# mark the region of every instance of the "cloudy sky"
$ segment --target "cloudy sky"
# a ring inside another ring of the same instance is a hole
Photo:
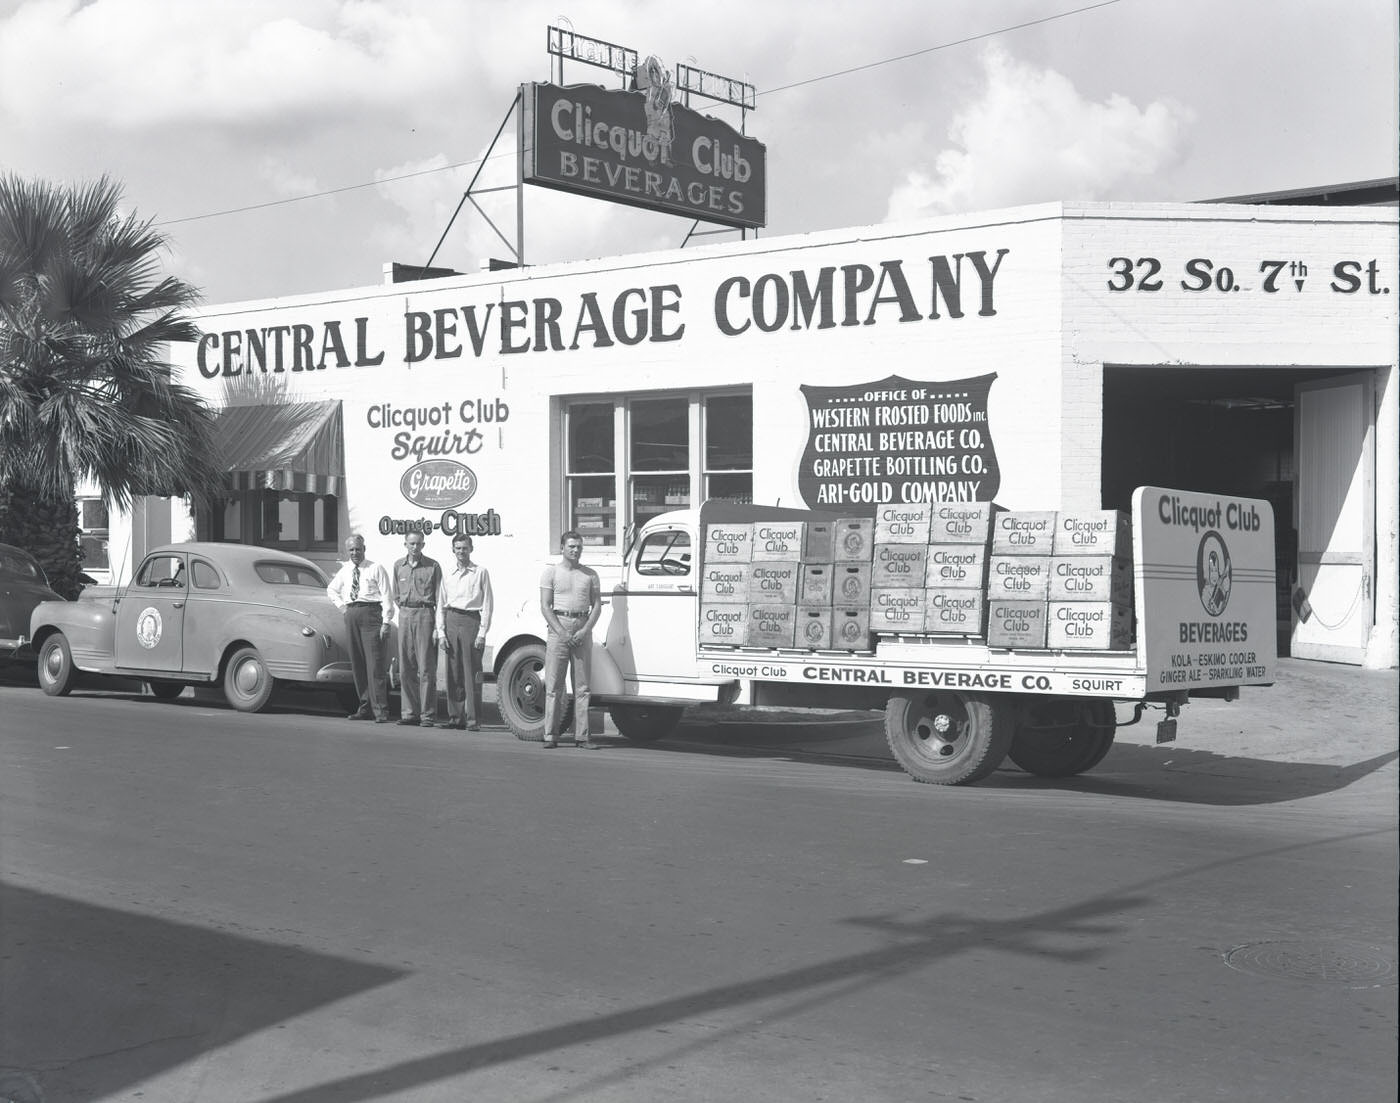
[[[170,269],[199,286],[210,304],[378,283],[386,261],[426,262],[523,81],[550,79],[546,27],[569,24],[576,32],[752,83],[758,96],[746,130],[768,146],[768,236],[1062,199],[1187,201],[1396,175],[1397,11],[1394,0],[702,0],[544,0],[0,0],[0,171],[68,183],[108,174],[122,183],[128,208],[161,224],[171,239]],[[533,188],[526,193],[526,258],[535,263],[681,246],[691,222]],[[486,257],[508,255],[487,222],[467,207],[454,224],[435,263],[474,271]],[[513,184],[513,120],[477,187]],[[514,229],[514,195],[500,192],[480,200],[509,235]],[[609,82],[603,71],[571,63],[566,82]],[[735,111],[706,108],[734,123]]]

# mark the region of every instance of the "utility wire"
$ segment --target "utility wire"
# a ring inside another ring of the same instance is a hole
[[[1122,0],[1101,0],[1101,2],[952,41],[908,53],[757,92],[754,96],[765,96],[888,65],[941,50],[963,45],[1034,26],[1045,24],[1115,4]],[[276,207],[363,189],[437,173],[482,164],[486,161],[515,156],[514,151],[486,158],[452,164],[267,202],[161,221],[159,225],[168,226]]]

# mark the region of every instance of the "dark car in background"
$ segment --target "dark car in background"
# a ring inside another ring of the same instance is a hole
[[[42,602],[63,600],[49,585],[46,575],[34,557],[20,548],[0,542],[0,662],[18,659],[31,664],[35,659],[28,635],[32,611]]]

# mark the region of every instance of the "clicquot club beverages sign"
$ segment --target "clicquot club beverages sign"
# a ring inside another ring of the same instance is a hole
[[[591,85],[556,86],[540,82],[522,85],[522,158],[525,182],[735,227],[760,227],[766,224],[766,151],[762,143],[745,136],[729,124],[673,102],[656,87],[635,91],[611,90]]]

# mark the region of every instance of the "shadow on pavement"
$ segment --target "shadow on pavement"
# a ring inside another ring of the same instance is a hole
[[[207,1052],[316,1008],[400,979],[404,972],[235,934],[95,905],[0,883],[0,984],[4,1014],[0,1018],[0,1071],[20,1092],[26,1080],[41,1092],[35,1100],[102,1099]]]

